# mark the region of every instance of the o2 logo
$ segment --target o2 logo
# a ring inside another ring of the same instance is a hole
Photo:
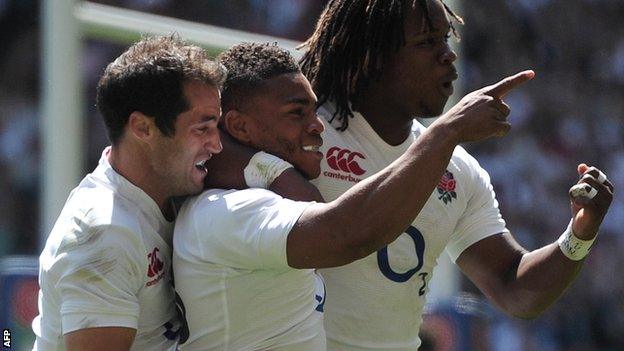
[[[389,262],[387,246],[381,249],[377,253],[377,260],[380,271],[387,278],[395,282],[402,283],[407,281],[421,269],[424,263],[425,242],[422,233],[416,228],[410,225],[405,232],[405,233],[409,235],[414,242],[415,253],[418,260],[417,266],[403,273],[398,273],[393,270]],[[422,281],[422,284],[419,290],[419,296],[425,295],[426,289],[426,279],[429,273],[423,272],[418,274]]]

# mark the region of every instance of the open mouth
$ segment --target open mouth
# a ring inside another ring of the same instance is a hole
[[[206,165],[207,162],[210,158],[206,159],[205,159],[196,163],[195,166],[197,169],[206,173],[208,172]]]
[[[307,146],[302,146],[302,148],[304,151],[313,152],[319,152],[321,145],[305,145]]]
[[[457,80],[458,78],[458,74],[453,70],[450,74],[446,76],[441,85],[442,88],[445,94],[449,96],[452,95],[454,90],[453,85],[453,81]]]
[[[453,84],[453,80],[449,80],[442,83],[441,86],[443,94],[447,96],[451,96],[453,94],[454,90]]]

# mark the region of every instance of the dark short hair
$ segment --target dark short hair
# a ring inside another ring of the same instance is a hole
[[[222,103],[223,113],[235,108],[240,108],[245,101],[248,101],[253,91],[262,85],[266,80],[282,74],[301,72],[299,66],[289,51],[281,48],[275,43],[241,43],[220,54],[216,59],[225,66],[228,72],[223,86],[222,97]]]
[[[353,116],[351,105],[353,99],[359,96],[368,83],[379,78],[387,58],[405,44],[404,21],[410,5],[413,9],[419,6],[422,10],[429,30],[433,29],[427,0],[330,0],[317,23],[315,31],[307,41],[300,46],[306,50],[300,62],[303,74],[308,78],[318,98],[319,105],[332,100],[336,105],[335,117],[342,122],[341,130],[346,130],[349,118]],[[454,12],[441,0],[446,12],[455,22],[464,23]],[[459,37],[452,22],[451,28],[455,36]]]
[[[206,52],[201,48],[183,41],[175,34],[168,36],[147,37],[134,44],[107,67],[97,86],[97,106],[103,117],[111,143],[116,144],[122,136],[131,113],[137,111],[154,118],[156,125],[165,136],[172,136],[175,132],[175,121],[177,116],[189,108],[183,92],[183,84],[192,81],[199,81],[220,89],[225,78],[226,72],[223,66],[209,59]]]

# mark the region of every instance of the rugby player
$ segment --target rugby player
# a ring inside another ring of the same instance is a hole
[[[445,250],[463,272],[492,302],[511,315],[526,318],[536,317],[555,301],[573,281],[580,269],[612,200],[613,186],[599,169],[582,164],[578,166],[579,185],[585,192],[580,196],[571,198],[572,219],[561,218],[563,235],[557,241],[530,252],[516,242],[501,216],[488,174],[463,148],[457,146],[424,207],[393,243],[362,259],[341,267],[320,270],[330,295],[325,306],[325,324],[329,350],[417,350],[420,343],[418,335],[429,282],[438,258]],[[321,105],[318,112],[329,124],[325,130],[322,151],[325,155],[320,176],[314,182],[327,202],[337,199],[397,160],[407,150],[430,132],[412,118],[438,116],[453,91],[452,81],[456,76],[454,65],[457,55],[449,48],[448,40],[460,19],[440,0],[330,0],[320,18],[315,31],[303,46],[302,70],[311,83]],[[509,113],[509,109],[498,94],[491,97],[503,120]],[[375,205],[381,209],[389,202],[388,197]],[[436,162],[422,167],[439,167]]]
[[[217,122],[221,114],[220,101],[220,88],[226,74],[223,67],[210,60],[203,49],[185,43],[175,36],[146,38],[135,44],[108,66],[98,84],[97,105],[104,119],[111,145],[104,150],[98,166],[71,193],[48,238],[40,259],[39,285],[39,314],[32,323],[36,338],[34,350],[176,350],[181,327],[175,306],[171,272],[171,258],[174,211],[171,202],[171,197],[200,193],[206,173],[204,164],[212,155],[221,151]]]

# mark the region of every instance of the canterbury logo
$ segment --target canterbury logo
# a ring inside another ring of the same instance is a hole
[[[326,159],[328,164],[332,169],[354,174],[359,175],[365,174],[366,170],[362,169],[358,163],[356,159],[366,159],[366,157],[361,153],[355,151],[351,151],[347,149],[342,149],[334,146],[329,149],[327,153]]]

